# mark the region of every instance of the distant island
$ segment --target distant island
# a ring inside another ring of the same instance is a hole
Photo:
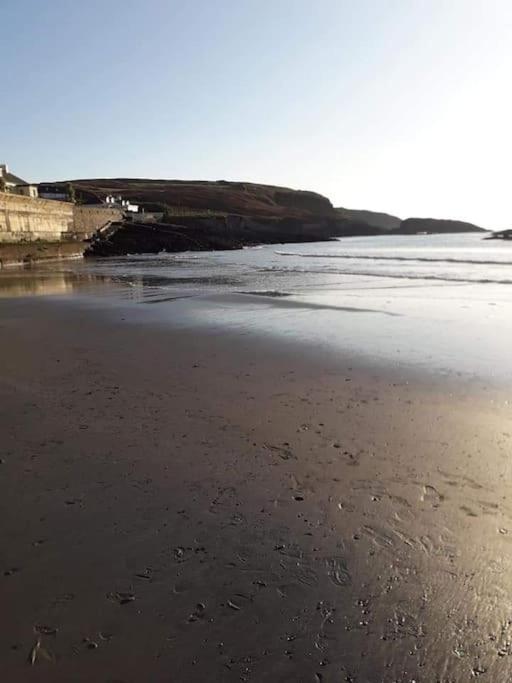
[[[485,229],[468,222],[427,218],[409,218],[401,222],[400,227],[394,231],[399,234],[414,234],[425,233],[429,234],[442,233],[456,233],[479,232],[486,232]]]
[[[508,240],[512,241],[512,229],[505,229],[507,230],[497,231],[492,233],[487,237],[484,239],[495,239]]]

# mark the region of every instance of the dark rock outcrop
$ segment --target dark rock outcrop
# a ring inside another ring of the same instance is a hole
[[[379,233],[367,225],[337,219],[321,218],[305,220],[298,218],[257,218],[234,215],[228,215],[223,217],[188,217],[176,218],[174,223],[139,223],[134,221],[112,224],[107,232],[99,233],[92,241],[86,254],[98,256],[106,256],[127,254],[234,249],[253,245],[264,244],[321,241],[329,240],[336,236],[351,236]]]
[[[492,233],[487,237],[484,239],[495,239],[508,240],[512,240],[512,229],[505,229],[507,230],[497,231]]]
[[[412,234],[425,233],[429,234],[438,233],[453,233],[476,232],[485,232],[485,229],[467,222],[452,220],[444,220],[428,218],[408,218],[402,222],[399,228],[393,231],[398,234]]]

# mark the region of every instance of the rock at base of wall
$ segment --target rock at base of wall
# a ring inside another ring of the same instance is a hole
[[[9,266],[21,266],[40,261],[48,261],[64,259],[80,258],[83,256],[86,245],[82,242],[37,242],[9,243],[0,243],[0,269]]]

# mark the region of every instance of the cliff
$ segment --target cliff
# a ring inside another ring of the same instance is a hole
[[[408,218],[402,222],[399,228],[393,232],[400,234],[416,234],[424,232],[429,234],[434,233],[450,233],[473,232],[485,232],[485,229],[467,222],[452,220],[446,220],[427,218]]]
[[[109,229],[92,240],[87,253],[91,255],[102,256],[120,255],[134,253],[148,253],[234,249],[252,245],[299,242],[326,241],[335,236],[350,236],[372,234],[372,228],[365,224],[357,224],[333,218],[314,217],[310,219],[286,217],[256,218],[229,214],[225,216],[197,217],[175,217],[173,221],[168,223],[125,221],[112,225]]]
[[[61,186],[72,186],[76,197],[83,203],[96,203],[109,195],[120,195],[143,208],[146,213],[155,211],[159,216],[159,222],[147,223],[133,215],[132,220],[117,223],[114,229],[100,235],[91,243],[88,254],[107,255],[134,253],[156,253],[160,251],[172,251],[240,248],[246,245],[327,240],[337,236],[380,234],[381,230],[360,220],[352,220],[339,214],[325,196],[312,192],[252,183],[137,179],[117,178],[62,181]]]
[[[341,208],[335,209],[326,197],[314,192],[253,183],[220,181],[197,181],[114,178],[110,179],[82,179],[52,183],[67,190],[71,187],[81,206],[95,205],[109,195],[119,195],[144,209],[146,218],[151,213],[157,215],[156,222],[146,222],[141,215],[133,215],[130,220],[118,221],[112,229],[97,235],[88,249],[88,254],[109,255],[133,253],[156,253],[163,251],[230,249],[256,244],[318,241],[347,236],[478,231],[480,227],[458,221],[410,218],[404,221],[389,214],[370,211]]]

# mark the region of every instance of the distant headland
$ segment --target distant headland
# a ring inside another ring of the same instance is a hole
[[[134,178],[82,179],[31,184],[12,174],[4,163],[0,168],[0,266],[43,259],[78,257],[85,253],[103,256],[137,253],[175,252],[189,250],[235,249],[243,246],[272,243],[320,241],[349,236],[467,232],[484,232],[484,228],[466,222],[423,218],[402,219],[386,213],[334,207],[329,199],[315,192],[247,182],[167,180]]]

